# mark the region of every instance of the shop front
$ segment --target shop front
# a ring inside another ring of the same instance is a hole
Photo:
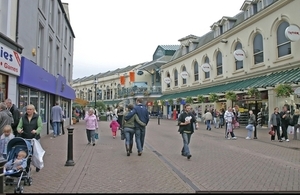
[[[22,49],[22,48],[11,41],[10,42],[6,41],[3,41],[3,35],[1,35],[0,38],[0,98],[1,102],[8,98],[12,100],[14,104],[15,104],[17,97],[17,78],[20,74],[21,55],[19,53]],[[8,44],[7,45],[3,44],[2,41]],[[18,53],[16,50],[20,51]]]
[[[41,116],[43,124],[43,130],[41,134],[49,134],[50,130],[50,114],[51,108],[55,103],[55,101],[60,101],[63,109],[66,116],[66,121],[64,125],[70,125],[71,107],[71,100],[75,99],[75,92],[72,88],[67,85],[65,78],[59,75],[56,77],[37,65],[35,63],[24,57],[22,57],[21,64],[21,71],[20,76],[18,79],[19,90],[18,93],[19,94],[18,101],[18,107],[23,115],[26,111],[26,107],[28,104],[32,104],[35,106],[37,113]]]

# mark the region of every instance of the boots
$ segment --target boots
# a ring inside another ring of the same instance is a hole
[[[127,154],[127,156],[130,156],[130,150],[129,147],[130,149],[129,145],[125,145]]]
[[[133,144],[129,144],[129,152],[132,153],[132,150]]]

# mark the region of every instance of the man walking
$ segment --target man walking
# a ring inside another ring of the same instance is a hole
[[[136,105],[130,113],[127,113],[129,114],[125,116],[124,120],[127,121],[136,114],[141,121],[147,125],[149,121],[149,114],[147,108],[142,104],[143,100],[142,98],[137,98],[136,101]],[[146,130],[146,126],[143,126],[139,124],[135,121],[135,134],[136,144],[138,151],[138,156],[141,156],[142,154],[144,143]]]
[[[13,121],[15,121],[11,124],[13,131],[13,133],[15,136],[16,137],[18,133],[17,128],[20,118],[20,113],[16,105],[12,103],[12,100],[10,99],[6,99],[5,102],[6,105],[8,110],[10,111],[13,117]]]
[[[185,105],[185,110],[181,113],[178,119],[179,132],[182,136],[183,142],[183,147],[181,151],[182,156],[186,156],[188,160],[189,159],[192,157],[192,156],[190,152],[189,146],[191,138],[191,136],[194,132],[195,129],[198,129],[198,124],[195,115],[191,113],[191,106],[188,104]]]
[[[60,135],[60,128],[61,122],[63,119],[62,113],[63,113],[62,109],[59,105],[59,104],[58,100],[55,104],[56,105],[52,107],[51,112],[51,118],[53,129],[53,136],[54,138],[59,135]]]

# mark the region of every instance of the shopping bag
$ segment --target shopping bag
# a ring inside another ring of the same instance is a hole
[[[32,162],[33,166],[35,166],[37,168],[42,169],[44,166],[43,159],[43,155],[44,157],[45,152],[41,145],[39,141],[34,138],[32,140],[33,147]]]
[[[98,132],[95,132],[95,136],[94,134],[95,138],[95,139],[99,139],[99,135]]]
[[[292,126],[288,126],[287,130],[289,134],[294,134],[294,127]]]

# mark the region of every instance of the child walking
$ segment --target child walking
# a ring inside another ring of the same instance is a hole
[[[7,145],[10,140],[15,137],[13,133],[13,131],[11,125],[5,125],[2,130],[3,133],[0,138],[0,155],[4,158],[6,159],[7,157]]]
[[[116,135],[116,133],[118,129],[120,126],[118,122],[117,123],[117,118],[113,117],[113,119],[110,124],[110,126],[112,133],[113,138],[115,139]]]

